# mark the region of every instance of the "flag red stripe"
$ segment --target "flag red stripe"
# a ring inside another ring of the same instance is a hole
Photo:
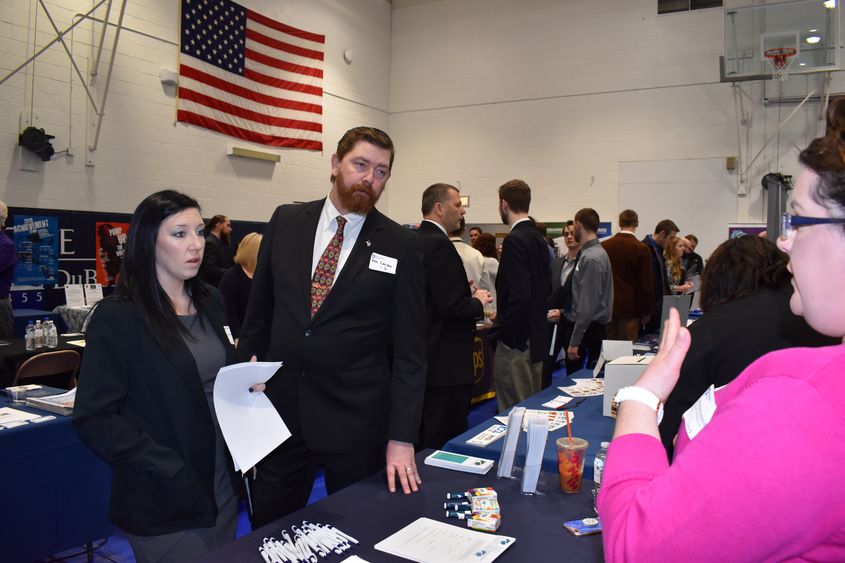
[[[277,87],[283,89],[311,94],[319,96],[322,96],[323,91],[321,87],[313,86],[289,81],[272,77],[247,68],[245,68],[243,75],[246,78],[265,85]]]
[[[325,35],[316,34],[292,27],[271,19],[263,15],[251,10],[247,10],[247,17],[265,26],[290,35],[303,39],[324,44],[325,42]]]
[[[262,53],[246,48],[244,52],[246,57],[264,65],[280,69],[286,71],[315,77],[323,79],[323,73],[322,69],[314,68],[302,65],[294,64],[286,61],[280,60]]]
[[[210,86],[230,93],[255,102],[280,108],[296,110],[318,114],[322,114],[322,105],[289,100],[256,92],[221,79],[186,65],[182,64],[180,67],[180,75],[202,82]]]
[[[322,143],[318,141],[275,136],[258,133],[244,129],[184,110],[178,110],[177,115],[177,120],[220,132],[226,135],[249,141],[272,146],[322,151]]]
[[[260,113],[237,106],[200,93],[189,89],[179,89],[179,98],[189,100],[208,107],[254,122],[277,127],[305,130],[322,133],[322,125],[319,123],[271,116]]]
[[[264,35],[254,30],[247,27],[246,32],[246,38],[260,43],[281,51],[304,57],[322,61],[324,60],[324,52],[313,50],[301,47],[278,40]]]

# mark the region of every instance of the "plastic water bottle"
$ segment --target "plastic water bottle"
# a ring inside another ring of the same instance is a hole
[[[27,351],[34,351],[36,346],[35,343],[35,327],[32,321],[29,321],[27,324],[25,334],[25,347]]]
[[[47,320],[46,343],[47,347],[53,349],[58,346],[58,337],[57,328],[52,320]]]
[[[601,486],[602,474],[608,451],[609,442],[602,442],[601,447],[594,460],[593,470],[594,469],[593,477],[594,483],[592,491],[594,502],[594,509],[597,515],[598,514],[597,503],[597,497]]]
[[[44,332],[42,324],[40,320],[36,320],[35,327],[35,347],[36,349],[40,348],[44,346]]]

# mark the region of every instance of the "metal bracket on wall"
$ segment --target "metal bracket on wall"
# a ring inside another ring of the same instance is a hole
[[[40,5],[56,34],[54,38],[22,63],[0,79],[0,86],[40,56],[56,43],[61,43],[70,60],[72,66],[84,88],[92,109],[97,118],[92,130],[88,128],[86,164],[93,166],[93,160],[91,152],[96,150],[99,138],[115,58],[123,22],[127,0],[120,0],[120,9],[113,42],[105,83],[99,103],[95,99],[94,94],[89,87],[89,82],[83,75],[69,47],[65,41],[65,36],[84,20],[89,19],[93,20],[92,15],[97,9],[106,4],[106,11],[101,30],[99,43],[92,68],[90,70],[92,79],[97,76],[100,58],[105,43],[106,31],[109,21],[113,0],[99,0],[94,6],[65,29],[61,31],[56,24],[44,0],[38,0]]]

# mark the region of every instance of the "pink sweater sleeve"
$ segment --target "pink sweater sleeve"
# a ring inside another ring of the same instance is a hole
[[[816,549],[845,525],[845,490],[841,478],[845,460],[843,420],[834,407],[807,381],[785,377],[765,377],[746,386],[734,399],[719,407],[709,425],[686,446],[670,468],[663,445],[655,438],[639,434],[625,435],[611,442],[598,501],[606,561],[694,561],[783,560]]]

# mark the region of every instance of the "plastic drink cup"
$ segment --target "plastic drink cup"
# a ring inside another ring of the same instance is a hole
[[[588,441],[580,438],[572,438],[571,443],[567,436],[556,440],[557,451],[558,455],[558,465],[561,491],[568,493],[578,493],[581,489],[585,456],[588,445]]]

